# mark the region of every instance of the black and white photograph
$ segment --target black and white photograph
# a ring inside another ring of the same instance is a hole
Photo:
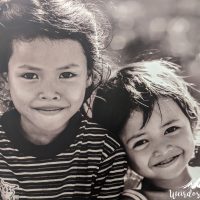
[[[0,0],[0,200],[101,200],[195,200],[200,199],[200,33],[200,0],[33,0]]]

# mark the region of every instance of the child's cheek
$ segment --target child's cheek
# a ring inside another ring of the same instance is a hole
[[[132,167],[136,168],[138,166],[142,166],[147,164],[149,159],[150,155],[146,153],[147,152],[143,150],[137,151],[131,150],[133,151],[129,151],[128,153],[129,161]]]
[[[195,148],[195,145],[194,136],[190,128],[189,127],[187,128],[183,128],[179,133],[179,134],[173,136],[171,142],[172,145],[176,147],[181,148],[184,152],[184,153],[188,160],[189,159],[193,156]]]

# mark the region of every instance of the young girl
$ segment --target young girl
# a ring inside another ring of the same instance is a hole
[[[94,106],[94,118],[110,130],[117,132],[126,150],[129,160],[130,168],[143,177],[141,191],[144,195],[153,200],[172,199],[195,199],[200,198],[200,192],[198,187],[192,188],[197,182],[200,177],[200,171],[193,168],[189,168],[188,164],[194,153],[194,138],[197,133],[199,126],[199,107],[197,103],[191,95],[188,90],[189,85],[181,78],[176,75],[175,70],[178,66],[169,62],[156,60],[132,64],[120,70],[115,77],[111,79],[106,87],[98,93],[104,100],[104,102],[99,100],[95,101]],[[133,190],[124,190],[125,199],[146,199],[145,197]],[[192,189],[192,196],[186,193]],[[104,118],[100,115],[104,113]]]
[[[98,19],[103,20],[101,13],[90,4],[83,3],[77,0],[1,0],[0,5],[0,69],[5,81],[5,87],[9,88],[11,99],[15,108],[3,114],[0,120],[0,194],[2,200],[31,199],[118,199],[123,188],[123,178],[126,168],[125,154],[119,143],[103,128],[87,119],[81,112],[83,103],[87,100],[93,89],[97,87],[103,79],[104,56],[101,50],[104,34],[100,33]]]

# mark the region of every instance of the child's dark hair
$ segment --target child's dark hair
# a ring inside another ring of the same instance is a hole
[[[104,77],[107,77],[109,60],[106,56],[104,47],[106,39],[109,35],[110,25],[103,13],[94,4],[81,0],[1,0],[0,3],[0,73],[7,72],[9,59],[12,54],[12,44],[14,40],[30,41],[37,38],[46,38],[54,40],[61,39],[70,39],[78,41],[82,46],[87,59],[88,73],[92,78],[92,83],[88,97],[95,88],[103,81]]]
[[[103,125],[110,130],[119,133],[125,124],[130,115],[133,110],[138,110],[143,112],[143,127],[147,123],[152,113],[154,105],[159,98],[162,97],[172,98],[178,105],[189,120],[193,131],[199,128],[199,119],[200,115],[199,106],[196,100],[191,95],[188,90],[190,86],[190,84],[186,82],[179,76],[175,73],[180,69],[180,66],[170,62],[162,60],[154,60],[152,61],[146,61],[130,64],[118,71],[117,75],[108,82],[103,90],[99,91],[98,95],[102,97],[104,101],[100,99],[95,100],[93,113],[95,120]]]

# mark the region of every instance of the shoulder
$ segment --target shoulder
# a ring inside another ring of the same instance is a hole
[[[97,146],[99,146],[106,152],[107,156],[113,152],[118,150],[123,151],[122,146],[118,138],[112,133],[95,122],[90,119],[86,118],[83,118],[81,124],[80,129],[80,133],[79,137],[81,137],[85,139],[85,141],[89,141],[95,143],[96,143]]]
[[[6,139],[10,140],[11,132],[15,135],[15,134],[19,129],[19,125],[18,127],[20,117],[16,110],[11,110],[9,111],[8,111],[4,113],[0,116],[0,128],[1,138],[2,140],[5,136],[5,140]],[[8,136],[9,134],[9,138]]]
[[[5,146],[9,146],[11,142],[9,136],[8,138],[8,134],[5,128],[5,126],[3,122],[3,115],[1,115],[0,118],[0,145],[1,147]],[[11,127],[11,124],[10,125]]]
[[[16,111],[15,110],[11,110],[6,112],[2,114],[1,113],[0,120],[0,128],[1,130],[5,130],[6,132],[7,128],[12,128],[12,127],[16,128],[15,125],[16,121],[18,121],[19,117]]]
[[[0,115],[0,135],[4,135],[5,133],[5,131],[3,127],[3,122],[2,121],[3,115]]]
[[[87,135],[87,134],[95,137],[96,138],[100,139],[104,141],[112,142],[114,146],[121,146],[119,139],[115,134],[102,127],[102,126],[95,122],[91,119],[85,118],[83,118],[82,121],[80,129],[83,132]]]

